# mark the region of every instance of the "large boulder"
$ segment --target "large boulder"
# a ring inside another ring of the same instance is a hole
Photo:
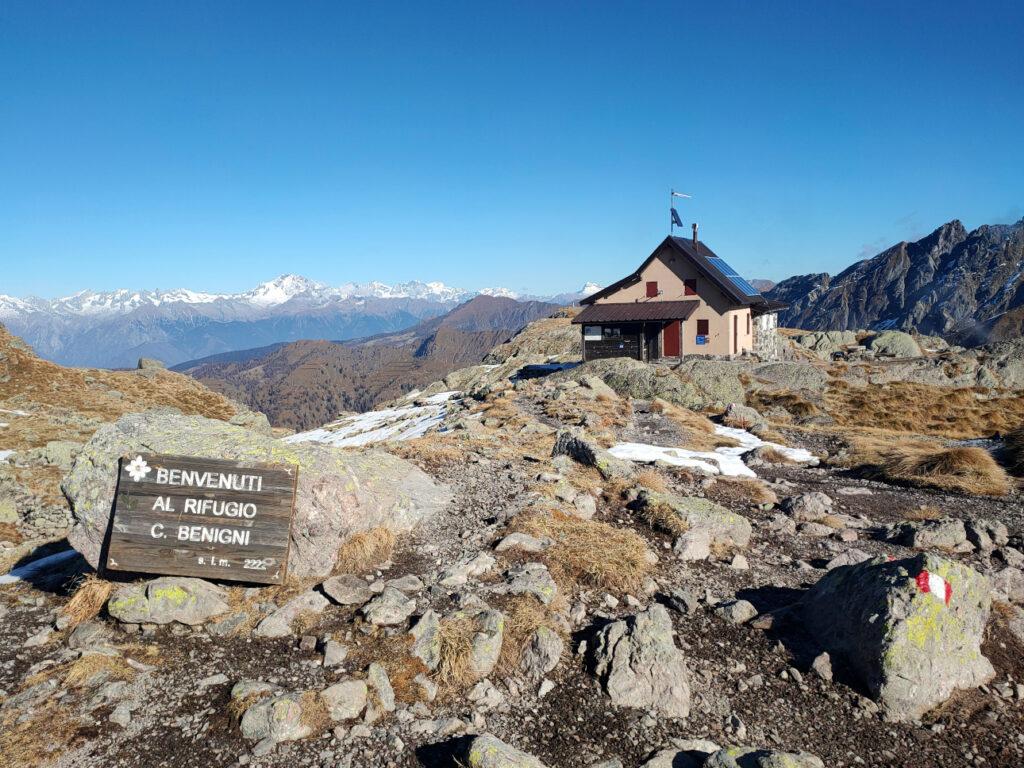
[[[856,332],[847,330],[845,331],[818,331],[802,334],[795,337],[795,343],[813,352],[820,358],[829,359],[832,355],[848,346],[852,346],[857,344]]]
[[[673,637],[671,620],[666,608],[660,604],[654,604],[648,609],[630,618],[610,623],[598,633],[592,659],[594,672],[613,702],[620,706],[657,710],[667,717],[688,717],[691,695],[688,669],[682,651],[676,647]]]
[[[839,657],[858,676],[890,720],[913,720],[947,699],[957,689],[973,688],[988,681],[995,674],[992,665],[981,653],[980,647],[991,604],[991,589],[987,580],[971,568],[932,554],[920,554],[912,558],[894,561],[878,558],[829,571],[802,600],[801,613],[806,628],[834,658]]]
[[[595,467],[606,480],[631,478],[637,473],[634,465],[629,461],[612,456],[609,452],[598,445],[595,440],[581,430],[577,429],[562,429],[558,431],[552,452],[552,456],[566,455],[582,465]]]
[[[465,765],[471,768],[545,768],[544,764],[534,756],[510,746],[491,734],[485,733],[473,738],[468,746]]]
[[[243,428],[215,420],[153,411],[128,415],[99,429],[78,456],[62,487],[71,503],[75,524],[67,538],[92,566],[98,568],[102,543],[108,527],[118,475],[117,463],[120,456],[141,451],[257,463],[296,464],[299,471],[289,557],[289,575],[299,579],[327,577],[334,567],[340,545],[352,534],[379,526],[404,532],[448,503],[450,492],[412,464],[381,451],[352,452],[316,443],[289,444]]]
[[[804,752],[791,753],[765,749],[758,749],[743,747],[732,747],[719,750],[711,755],[703,765],[703,768],[824,768],[824,762],[815,755]]]
[[[912,358],[921,357],[923,353],[916,340],[910,335],[904,332],[891,330],[880,333],[869,341],[869,348],[878,354],[901,358]]]

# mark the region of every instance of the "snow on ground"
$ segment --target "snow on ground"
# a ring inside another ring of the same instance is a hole
[[[38,559],[12,569],[8,574],[0,575],[0,585],[14,583],[18,581],[29,581],[33,578],[48,571],[56,569],[79,554],[75,550],[69,549]]]
[[[15,451],[11,450],[0,450],[0,461],[4,461],[13,455],[14,455]]]
[[[441,424],[447,411],[445,404],[459,393],[455,392],[444,392],[423,399],[423,404],[371,411],[346,417],[321,428],[286,437],[285,443],[319,442],[339,447],[365,446],[388,440],[406,440],[420,437]]]
[[[609,450],[614,457],[640,462],[662,461],[671,465],[692,468],[708,473],[739,477],[756,477],[755,473],[743,462],[742,455],[762,446],[769,446],[795,462],[817,464],[817,459],[805,449],[793,448],[764,441],[744,429],[716,426],[715,433],[738,440],[739,446],[717,448],[713,451],[697,451],[680,448],[656,446],[642,443],[619,443]]]
[[[12,410],[4,409],[0,408],[0,413],[18,416],[28,416],[32,414],[24,411],[18,410]]]

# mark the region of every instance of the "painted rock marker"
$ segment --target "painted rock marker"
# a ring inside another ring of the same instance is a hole
[[[286,573],[298,468],[293,465],[256,465],[220,460],[142,453],[122,458],[105,565],[112,570],[275,584],[283,583]]]

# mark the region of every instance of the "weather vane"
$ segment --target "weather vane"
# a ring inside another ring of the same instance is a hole
[[[670,235],[674,234],[674,227],[678,226],[682,227],[682,223],[674,204],[674,198],[691,198],[691,195],[675,191],[674,189],[670,189]]]

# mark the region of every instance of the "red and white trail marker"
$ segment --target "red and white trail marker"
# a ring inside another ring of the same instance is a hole
[[[952,588],[949,582],[940,576],[923,569],[916,577],[916,581],[919,591],[932,594],[943,601],[948,606],[952,595]]]

